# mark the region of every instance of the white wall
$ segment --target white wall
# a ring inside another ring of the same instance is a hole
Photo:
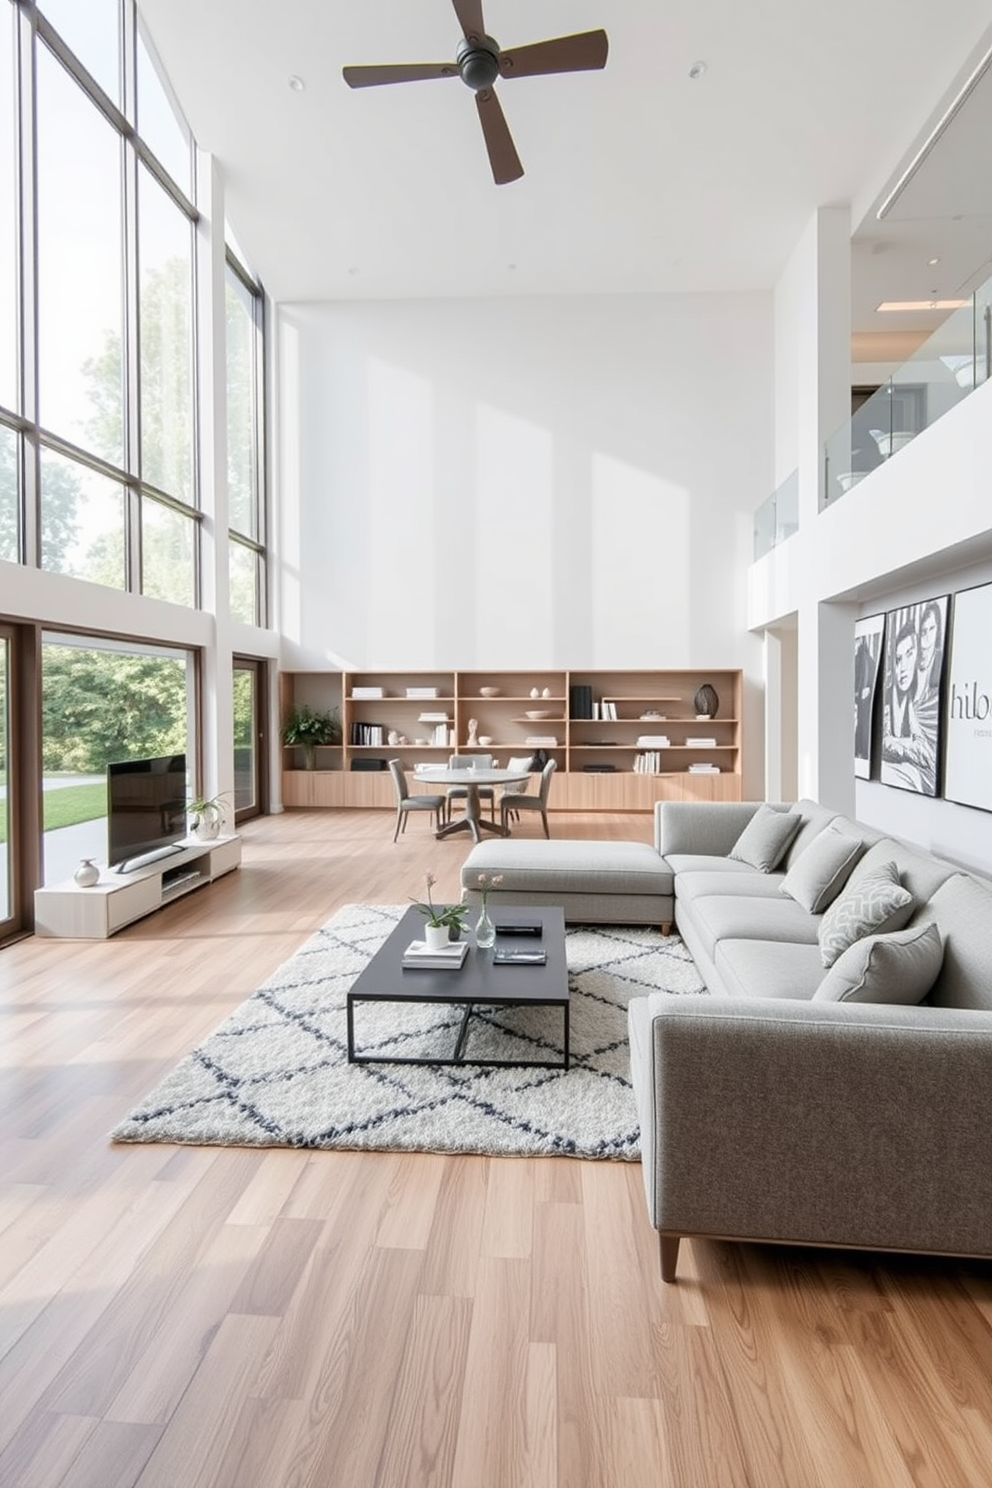
[[[760,789],[761,649],[745,626],[745,574],[752,554],[752,510],[771,490],[771,296],[632,296],[282,306],[279,312],[279,465],[284,522],[278,534],[283,665],[370,667],[744,666],[757,719],[752,751]]]
[[[798,533],[753,565],[749,577],[749,623],[759,630],[798,614],[800,680],[806,670],[817,676],[816,687],[799,691],[799,791],[962,863],[992,872],[992,821],[988,814],[938,799],[926,799],[874,782],[854,782],[850,700],[853,695],[853,629],[856,618],[992,580],[992,505],[988,473],[992,466],[992,383],[979,388],[824,512],[802,524]]]

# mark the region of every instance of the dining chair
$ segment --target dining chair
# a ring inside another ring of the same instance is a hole
[[[529,772],[531,768],[532,754],[525,756],[509,757],[506,763],[506,768],[513,772]],[[502,803],[502,798],[509,794],[521,794],[530,790],[530,780],[522,782],[511,782],[501,787],[498,800]],[[516,820],[516,812],[512,814]]]
[[[555,759],[550,759],[544,767],[538,792],[534,794],[526,792],[508,792],[500,798],[500,821],[504,831],[508,831],[508,824],[511,813],[516,815],[523,811],[535,810],[540,811],[546,839],[550,837],[547,813],[547,805],[552,776],[556,767]]]
[[[393,841],[396,842],[401,830],[405,832],[406,820],[409,811],[429,811],[435,816],[435,829],[439,830],[444,822],[448,799],[442,794],[411,794],[408,787],[405,773],[398,759],[388,761],[388,765],[397,794],[397,815]]]
[[[492,755],[484,753],[469,755],[454,754],[449,757],[449,769],[469,769],[474,766],[480,769],[492,769]],[[477,788],[480,802],[488,801],[491,819],[495,824],[496,816],[495,793],[493,786],[481,785]],[[468,794],[465,786],[453,785],[448,787],[447,796],[447,812],[450,820],[452,803],[457,800],[464,800]]]

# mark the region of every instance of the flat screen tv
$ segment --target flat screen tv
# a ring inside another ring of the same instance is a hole
[[[186,837],[187,785],[185,753],[163,757],[110,763],[107,768],[108,804],[108,861],[112,870],[123,871],[140,866],[136,859],[148,862],[178,851],[178,844]]]

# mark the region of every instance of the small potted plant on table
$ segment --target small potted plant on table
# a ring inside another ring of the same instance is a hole
[[[428,872],[426,876],[427,897],[425,902],[413,901],[415,906],[426,918],[425,931],[425,942],[430,949],[440,949],[450,941],[456,941],[460,939],[464,929],[464,920],[468,913],[468,907],[460,904],[437,906],[433,903],[431,891],[437,881],[434,873]]]

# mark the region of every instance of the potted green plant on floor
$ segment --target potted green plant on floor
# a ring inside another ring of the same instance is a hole
[[[308,703],[302,703],[291,708],[283,724],[282,736],[284,744],[302,747],[305,767],[312,770],[316,765],[316,746],[334,744],[341,741],[341,726],[336,708],[323,711],[313,709]]]

